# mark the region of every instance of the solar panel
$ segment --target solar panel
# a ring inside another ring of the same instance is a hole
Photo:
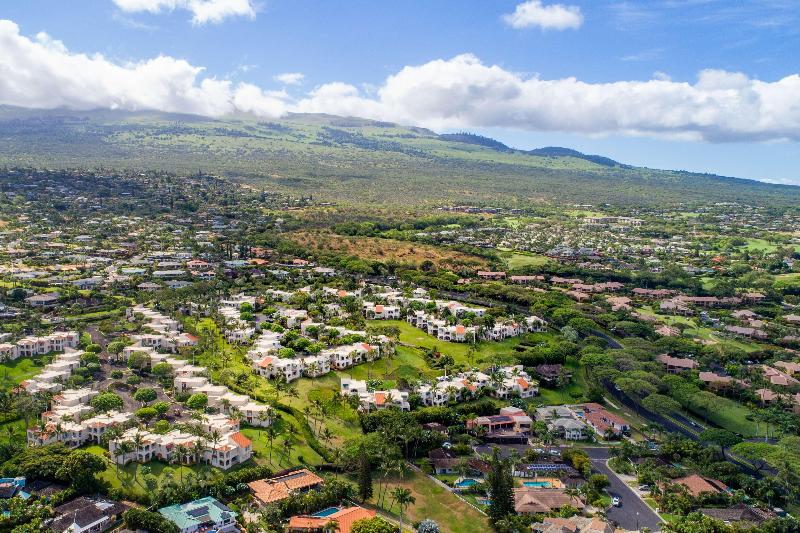
[[[203,515],[208,514],[208,508],[205,506],[203,506],[187,511],[187,514],[195,518],[199,517]]]

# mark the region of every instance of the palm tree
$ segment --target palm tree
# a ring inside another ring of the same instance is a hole
[[[333,435],[329,428],[328,427],[324,427],[321,435],[327,446],[328,444],[328,447],[333,436]]]
[[[414,504],[416,500],[409,489],[400,487],[396,487],[392,492],[393,501],[398,503],[400,510],[399,516],[400,518],[400,530],[402,533],[403,525],[404,511],[409,505]]]
[[[272,460],[273,442],[278,433],[276,426],[274,424],[270,424],[267,428],[267,437],[269,445],[269,461],[272,465]]]
[[[143,444],[143,438],[140,431],[137,430],[136,434],[134,435],[133,444],[136,455],[137,462],[138,458],[139,451]],[[134,468],[134,482],[136,482],[136,478],[138,470],[138,468]]]
[[[565,495],[569,496],[572,501],[579,502],[580,492],[578,489],[574,488],[565,488],[563,491]]]
[[[134,450],[134,446],[132,442],[126,440],[118,443],[115,449],[115,458],[116,474],[119,480],[119,471],[120,457],[124,464],[124,458],[126,455]]]

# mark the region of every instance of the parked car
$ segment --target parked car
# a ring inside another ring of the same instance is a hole
[[[613,497],[612,498],[612,506],[616,507],[620,507],[621,505],[621,501],[619,497],[615,496]]]

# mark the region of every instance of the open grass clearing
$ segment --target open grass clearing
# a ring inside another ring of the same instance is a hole
[[[444,354],[452,355],[456,363],[461,363],[473,366],[481,364],[504,363],[512,364],[514,360],[513,355],[514,347],[518,346],[528,336],[524,335],[498,342],[488,341],[482,341],[475,344],[474,351],[469,343],[458,343],[442,341],[402,320],[391,320],[387,321],[369,321],[369,324],[396,326],[400,331],[399,342],[426,349],[435,348]]]
[[[544,255],[524,253],[522,252],[512,252],[510,253],[503,253],[502,257],[505,262],[507,268],[511,270],[527,267],[538,267],[543,266],[551,260]]]

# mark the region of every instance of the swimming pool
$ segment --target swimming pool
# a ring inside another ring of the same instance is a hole
[[[476,502],[480,505],[488,506],[491,505],[491,500],[489,499],[476,499]]]
[[[526,481],[522,483],[525,487],[548,488],[552,488],[552,483],[549,481]]]
[[[466,478],[455,483],[454,486],[457,488],[468,488],[473,486],[477,484],[478,482],[477,480],[469,478]]]
[[[313,515],[312,516],[320,518],[327,517],[336,513],[340,510],[339,508],[335,507],[330,507],[318,512]]]

